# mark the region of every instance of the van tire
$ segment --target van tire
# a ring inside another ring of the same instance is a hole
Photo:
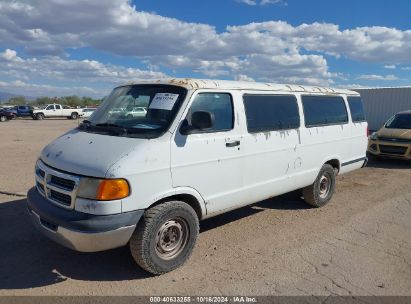
[[[130,248],[131,254],[138,265],[145,270],[153,274],[158,275],[174,270],[186,262],[189,258],[193,250],[199,231],[199,220],[197,215],[193,208],[184,202],[180,201],[168,201],[155,206],[146,210],[143,217],[140,221],[130,240]],[[173,248],[174,244],[170,237],[170,233],[177,245]],[[169,246],[165,243],[169,243],[172,249],[164,248]],[[168,253],[163,249],[169,249]]]
[[[326,205],[331,199],[335,190],[335,172],[333,167],[328,164],[322,165],[322,167],[315,181],[312,185],[303,188],[303,192],[304,200],[309,204],[315,207],[322,207]]]

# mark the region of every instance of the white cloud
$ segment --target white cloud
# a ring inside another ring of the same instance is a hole
[[[111,88],[116,85],[132,80],[145,79],[155,79],[168,77],[164,73],[155,71],[150,71],[102,63],[94,60],[68,60],[53,56],[37,58],[30,58],[24,59],[18,56],[16,51],[7,49],[3,52],[0,52],[0,65],[5,68],[0,69],[0,76],[11,78],[18,78],[17,82],[11,82],[13,88],[17,88],[16,84],[22,79],[25,81],[35,81],[42,80],[46,82],[58,82],[71,83],[74,88],[78,85],[86,83],[90,86],[103,86],[107,89]],[[33,84],[31,88],[35,90],[47,89],[49,87],[40,85],[37,86]],[[57,92],[60,86],[56,86],[50,91]],[[94,89],[88,91],[94,95],[98,92]],[[85,91],[85,87],[79,86],[81,91]],[[62,94],[66,91],[62,90]],[[47,92],[51,90],[44,90]]]
[[[282,0],[261,0],[260,5],[277,5],[286,6],[288,5],[287,2],[286,2]]]
[[[40,84],[28,83],[18,80],[14,81],[0,81],[0,90],[7,90],[7,92],[25,96],[65,96],[70,95],[87,96],[91,96],[99,98],[109,93],[109,90],[105,89],[101,90],[94,89],[86,86],[56,86]]]
[[[17,61],[21,61],[21,58],[18,58],[17,55],[16,51],[8,49],[7,48],[4,52],[0,53],[0,58],[5,60],[8,61],[13,61],[13,60]]]
[[[22,59],[25,64],[14,63],[5,71],[0,72],[9,76],[24,80],[37,74],[43,77],[53,77],[60,79],[93,82],[105,81],[109,82],[133,77],[162,76],[152,71],[144,71],[100,63],[92,60],[81,61],[61,59],[67,49],[87,47],[117,55],[132,56],[144,62],[149,66],[159,67],[166,66],[174,70],[188,68],[209,77],[219,77],[234,78],[244,74],[256,80],[279,82],[296,82],[327,85],[333,83],[335,79],[341,79],[341,74],[329,72],[326,56],[344,57],[355,61],[381,64],[382,61],[387,66],[411,64],[411,31],[385,27],[361,27],[350,29],[340,29],[337,24],[323,23],[302,24],[294,26],[282,21],[271,21],[235,26],[229,26],[222,32],[217,32],[213,26],[207,24],[191,23],[150,13],[138,11],[128,0],[91,0],[86,2],[81,0],[64,1],[60,0],[29,0],[25,1],[0,1],[0,42],[10,48],[14,48],[24,46],[26,53],[39,56],[34,63],[34,58]],[[262,5],[287,3],[279,0],[242,0],[251,5]],[[3,59],[17,57],[16,53],[3,54]],[[44,58],[41,55],[53,55]]]
[[[163,72],[151,71],[132,68],[110,64],[104,64],[95,60],[66,60],[55,56],[51,56],[36,58],[35,57],[26,59],[17,56],[16,51],[7,49],[3,52],[0,52],[0,64],[7,69],[0,69],[0,75],[8,76],[10,72],[21,78],[25,76],[28,77],[34,77],[39,76],[56,80],[81,81],[87,80],[92,82],[115,83],[119,83],[136,79],[155,79],[167,77]]]
[[[256,0],[239,0],[237,1],[248,5],[253,6],[257,5],[257,4]]]
[[[398,78],[394,75],[385,75],[387,76],[380,75],[371,74],[367,75],[361,75],[356,79],[367,80],[376,80],[389,81],[398,80]]]
[[[126,0],[73,1],[49,0],[33,0],[29,2],[0,2],[0,37],[3,43],[24,43],[27,49],[54,53],[60,49],[87,46],[117,54],[143,57],[162,56],[186,56],[199,59],[209,59],[213,57],[220,59],[225,56],[238,56],[254,53],[274,54],[280,52],[298,52],[302,48],[312,51],[344,56],[357,60],[381,62],[382,58],[386,64],[394,64],[398,62],[411,62],[411,31],[402,31],[394,28],[380,27],[361,27],[353,29],[340,30],[338,25],[325,23],[303,24],[295,27],[283,21],[271,21],[240,26],[228,26],[225,32],[217,33],[214,27],[206,24],[184,22],[176,19],[139,11]]]
[[[247,5],[253,6],[258,5],[264,6],[265,5],[277,5],[286,6],[288,5],[285,1],[281,0],[263,0],[259,1],[255,0],[237,0],[237,2],[239,2],[243,3]]]
[[[245,81],[252,82],[256,81],[252,78],[244,74],[240,74],[236,76],[235,79],[235,80],[240,81]]]
[[[396,69],[396,65],[384,65],[384,68],[389,69]]]
[[[351,90],[366,88],[374,88],[371,86],[365,86],[360,84],[354,83],[350,84],[342,84],[336,85],[336,87],[344,89],[353,89]]]

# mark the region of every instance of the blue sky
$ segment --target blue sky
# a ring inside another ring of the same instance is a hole
[[[112,87],[129,80],[175,77],[190,77],[304,84],[345,87],[411,86],[411,24],[409,20],[411,1],[401,0],[391,2],[379,0],[370,1],[280,0],[210,0],[206,1],[148,0],[133,1],[121,0],[73,0],[69,1],[51,0],[2,0],[0,7],[0,91],[36,96],[46,95],[53,96],[77,94],[98,97],[106,95]]]

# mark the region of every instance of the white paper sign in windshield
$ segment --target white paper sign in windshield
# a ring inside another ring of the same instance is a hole
[[[171,110],[172,110],[173,107],[179,95],[178,94],[166,93],[156,93],[149,107],[151,109]]]

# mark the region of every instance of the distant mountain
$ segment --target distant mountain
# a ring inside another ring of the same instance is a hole
[[[20,95],[11,93],[5,92],[0,91],[0,103],[4,103],[6,102],[11,98],[20,96],[24,96],[28,101],[32,101],[36,99],[36,97]]]

